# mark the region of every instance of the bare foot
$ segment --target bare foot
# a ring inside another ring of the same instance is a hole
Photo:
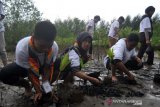
[[[112,83],[117,83],[118,81],[117,77],[116,76],[112,76]]]

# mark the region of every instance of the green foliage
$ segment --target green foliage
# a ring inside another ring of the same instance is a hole
[[[22,38],[26,36],[30,36],[33,30],[35,24],[36,23],[31,21],[29,22],[22,22],[14,23],[10,26],[8,27],[7,25],[6,28],[5,37],[7,45],[7,50],[13,50],[11,51],[15,50],[15,47],[18,41]]]
[[[104,46],[106,47],[108,45],[108,41],[107,37],[108,37],[106,33],[108,31],[106,31],[109,25],[108,23],[106,24],[105,25],[105,21],[102,20],[100,23],[99,28],[97,28],[94,34],[93,42],[94,40],[93,45]]]
[[[153,23],[155,24],[160,23],[160,15],[158,14],[156,14],[152,19]]]
[[[61,20],[57,20],[56,22],[55,20],[55,24],[57,31],[57,35],[61,37],[64,37],[73,36],[75,35],[71,32],[70,28],[71,30],[71,24],[70,26],[71,22],[69,20],[67,23],[66,19],[63,23]]]
[[[138,15],[134,17],[131,23],[131,26],[133,30],[139,30],[139,25],[141,20],[141,16],[139,15]]]
[[[158,17],[157,20],[154,16],[153,22],[155,22],[153,25],[153,31],[152,44],[155,46],[159,46],[160,44],[160,19]],[[157,16],[156,15],[156,17],[157,17]]]
[[[62,21],[59,19],[55,21],[55,25],[57,29],[57,32],[60,37],[64,37],[75,36],[80,33],[80,32],[85,31],[85,22],[83,20],[79,20],[78,18],[71,19],[69,18],[66,20]]]
[[[34,5],[32,1],[33,0],[5,0],[5,4],[6,4],[5,8],[5,12],[6,16],[7,16],[5,20],[6,20],[7,24],[10,24],[15,23],[21,21],[27,21],[34,20],[38,21],[42,18],[38,16],[41,16],[41,14],[38,10]]]
[[[133,29],[130,27],[124,27],[126,28],[122,28],[119,33],[120,37],[121,38],[125,38],[131,33],[138,33],[138,31],[131,30]]]
[[[64,49],[71,46],[72,45],[73,45],[76,39],[74,36],[62,37],[58,35],[57,34],[56,40],[57,44],[63,49]]]
[[[107,52],[107,54],[111,61],[113,61],[114,56],[113,49],[111,47]]]
[[[125,19],[125,21],[123,25],[123,27],[131,27],[131,16],[129,14]]]
[[[5,10],[6,16],[4,22],[5,28],[6,30],[5,35],[7,46],[7,50],[11,50],[11,51],[15,50],[15,47],[18,41],[25,36],[30,36],[33,31],[34,27],[37,22],[41,20],[41,15],[37,8],[34,5],[32,1],[33,0],[6,0],[5,4],[6,4]]]
[[[69,58],[69,54],[68,53],[64,55],[61,61],[60,68],[61,73],[67,66],[70,62]]]
[[[154,30],[152,40],[152,45],[155,46],[160,46],[160,26],[157,26]]]

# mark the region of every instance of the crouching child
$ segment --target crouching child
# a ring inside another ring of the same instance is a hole
[[[64,79],[64,83],[73,82],[73,76],[76,76],[84,80],[87,80],[91,82],[92,83],[97,85],[101,83],[98,78],[99,75],[97,75],[91,76],[85,73],[82,69],[83,64],[87,63],[89,59],[89,57],[87,53],[90,48],[92,40],[92,38],[88,32],[83,32],[78,35],[76,42],[77,40],[77,45],[71,46],[71,47],[66,49],[61,55],[60,58],[57,59],[55,64],[56,68],[54,69],[58,70],[59,74],[58,79]]]
[[[135,47],[136,47],[139,41],[139,38],[137,34],[131,33],[127,38],[123,38],[119,40],[116,44],[111,47],[111,49],[113,53],[113,57],[112,59],[107,56],[104,59],[104,63],[106,67],[107,68],[109,69],[110,68],[112,72],[112,82],[117,82],[117,78],[115,73],[117,69],[119,70],[121,74],[125,73],[128,77],[130,80],[134,80],[134,76],[133,75],[129,70],[137,70],[143,67],[143,65],[140,59],[136,55]]]
[[[34,32],[32,35],[24,38],[19,41],[16,47],[16,51],[15,53],[16,57],[16,61],[15,62],[8,65],[1,70],[0,75],[0,79],[3,83],[15,86],[21,86],[25,88],[25,93],[28,97],[31,93],[32,88],[28,81],[23,78],[28,77],[29,80],[33,86],[35,90],[34,101],[36,103],[41,99],[43,94],[51,93],[52,90],[51,87],[52,78],[54,73],[54,63],[58,53],[58,47],[56,42],[54,41],[56,36],[56,30],[55,25],[48,21],[42,21],[37,23],[35,27]],[[42,80],[38,79],[42,76]]]

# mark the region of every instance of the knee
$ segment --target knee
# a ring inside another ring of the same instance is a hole
[[[139,65],[138,65],[137,69],[138,67],[138,70],[142,68],[143,68],[143,63]]]
[[[0,70],[0,81],[4,83],[5,84],[13,85],[12,84],[16,81],[13,79],[11,79],[13,78],[8,75],[6,74],[8,73],[4,73],[6,72],[2,70],[1,72]]]
[[[4,83],[8,82],[12,76],[11,72],[8,71],[7,67],[3,67],[1,71],[0,72],[0,81],[2,81]]]

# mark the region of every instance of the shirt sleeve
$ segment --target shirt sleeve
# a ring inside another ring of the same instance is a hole
[[[87,23],[88,28],[90,25],[91,27],[95,25],[94,24],[92,20],[88,21],[88,25]]]
[[[119,22],[117,20],[114,24],[114,28],[119,28]]]
[[[120,43],[118,43],[115,45],[113,47],[114,59],[118,59],[122,61],[123,60],[123,56],[125,48],[124,44],[123,44],[119,42]]]
[[[39,78],[33,74],[32,70],[29,69],[29,72],[28,77],[32,84],[36,92],[36,93],[40,93],[41,91]]]
[[[69,53],[69,59],[71,63],[71,68],[76,67],[80,67],[80,58],[78,54],[73,50],[72,49]]]
[[[70,64],[71,70],[72,72],[76,72],[80,71],[80,67],[81,69],[80,64],[80,58],[78,54],[73,50],[72,49],[69,53],[69,59],[71,63]]]
[[[28,50],[28,42],[23,40],[22,40],[19,42],[18,43],[16,47],[16,53],[15,51],[16,59],[16,64],[17,64],[22,67],[25,68],[29,68],[28,57],[29,59]]]
[[[151,26],[150,19],[147,17],[143,19],[143,27],[146,28],[151,28]]]
[[[4,11],[2,2],[0,2],[0,14],[3,15],[4,15]]]

